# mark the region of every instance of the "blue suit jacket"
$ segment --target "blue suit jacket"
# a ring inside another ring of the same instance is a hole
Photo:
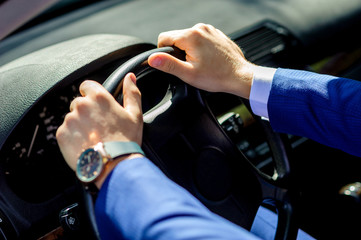
[[[211,239],[228,240],[238,239],[247,240],[260,239],[255,234],[265,239],[273,240],[277,223],[277,218],[275,213],[261,207],[252,228],[252,233],[238,226],[211,212],[200,202],[188,192],[165,176],[148,158],[138,158],[122,161],[107,178],[100,191],[96,202],[95,209],[96,218],[101,238],[105,240],[112,239],[131,239],[138,240],[142,239],[175,240],[185,239],[194,240],[202,239],[207,240]],[[314,240],[311,236],[300,230],[297,239],[302,240]]]
[[[255,235],[212,213],[188,192],[170,180],[146,158],[139,158],[122,161],[108,177],[102,187],[97,200],[95,209],[98,226],[102,239],[258,239]],[[268,104],[268,110],[271,124],[276,130],[309,137],[327,145],[339,148],[352,154],[361,156],[360,133],[361,113],[360,109],[361,97],[361,83],[351,80],[299,71],[278,69],[274,77]],[[271,231],[275,226],[273,215],[266,213],[263,220],[256,220],[257,226],[252,228],[258,233],[269,240],[273,238]],[[299,239],[310,239],[311,237],[299,231]]]
[[[122,161],[107,178],[102,187],[98,196],[95,207],[96,218],[101,238],[105,240],[112,239],[162,239],[167,240],[190,239],[259,239],[254,235],[247,231],[211,212],[200,202],[187,191],[167,178],[155,165],[146,158],[139,158]]]
[[[322,75],[304,71],[299,71],[284,69],[278,69],[274,76],[271,90],[268,102],[268,109],[269,117],[272,128],[278,131],[306,137],[332,147],[340,149],[353,155],[361,157],[361,82],[343,78],[339,78],[327,75]]]

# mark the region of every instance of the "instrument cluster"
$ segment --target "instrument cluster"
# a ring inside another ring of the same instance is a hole
[[[65,116],[69,109],[70,102],[78,95],[78,84],[73,84],[63,89],[50,93],[39,101],[26,115],[19,123],[2,148],[0,155],[1,156],[0,165],[1,174],[4,174],[7,183],[17,196],[26,201],[30,202],[39,203],[51,199],[75,183],[75,178],[72,171],[65,162],[59,149],[56,138],[56,132],[58,128],[62,123]]]

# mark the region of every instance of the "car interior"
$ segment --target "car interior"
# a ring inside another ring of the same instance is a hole
[[[133,0],[65,0],[57,2],[0,41],[0,239],[99,239],[94,217],[91,189],[83,186],[65,162],[59,149],[55,135],[69,109],[70,102],[77,96],[80,83],[87,79],[99,81],[122,104],[122,97],[119,93],[122,79],[128,71],[136,73],[142,96],[144,127],[143,149],[147,156],[171,179],[189,191],[212,211],[246,229],[250,229],[260,205],[278,213],[277,239],[295,239],[298,227],[317,239],[361,239],[359,232],[361,208],[361,159],[301,136],[274,132],[267,120],[253,115],[247,100],[224,93],[210,93],[189,86],[176,77],[150,68],[145,61],[152,52],[163,51],[172,54],[180,54],[175,48],[157,48],[157,37],[161,32],[192,27],[198,23],[210,24],[221,30],[239,45],[249,61],[262,66],[299,69],[349,78],[361,81],[361,2],[357,0],[337,1],[333,0]],[[0,9],[11,1],[0,1]]]

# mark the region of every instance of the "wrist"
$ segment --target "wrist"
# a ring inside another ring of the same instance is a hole
[[[144,153],[140,147],[136,142],[111,141],[109,142],[100,142],[92,147],[84,150],[78,159],[77,164],[76,170],[76,174],[79,180],[85,184],[90,184],[88,183],[94,182],[99,189],[103,183],[105,179],[108,175],[120,161],[128,158],[132,158],[141,155],[143,157]]]
[[[104,182],[109,175],[119,163],[125,160],[127,160],[136,158],[145,157],[141,154],[137,153],[133,153],[128,155],[119,157],[108,163],[105,167],[103,171],[99,177],[94,181],[94,183],[98,189],[102,189],[101,188]]]
[[[230,93],[238,96],[244,98],[249,99],[255,70],[257,66],[249,62],[245,62],[247,63],[242,63],[240,67],[237,68],[235,78],[235,86],[231,86],[230,91]]]

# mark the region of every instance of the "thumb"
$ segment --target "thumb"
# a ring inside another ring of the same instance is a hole
[[[167,73],[174,75],[183,80],[188,79],[192,68],[191,64],[187,62],[181,60],[169,54],[165,53],[153,53],[148,59],[148,64],[152,67]]]
[[[137,117],[143,116],[142,115],[141,95],[140,91],[136,85],[136,77],[133,73],[129,73],[125,76],[123,84],[123,94],[124,108],[128,111],[135,115]]]

